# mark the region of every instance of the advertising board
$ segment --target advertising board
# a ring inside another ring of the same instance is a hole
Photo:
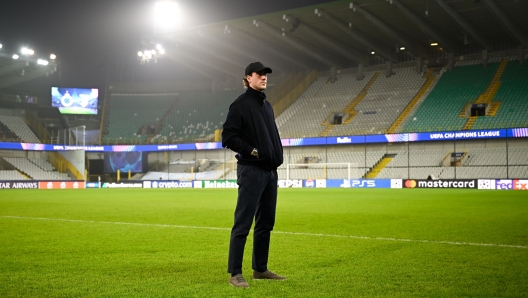
[[[143,188],[193,188],[193,183],[192,181],[188,181],[170,180],[171,181],[163,180],[155,180],[151,181],[143,181]]]
[[[278,180],[278,187],[281,188],[302,188],[303,186],[303,180]]]
[[[139,182],[103,182],[102,187],[103,188],[143,188],[143,183]]]
[[[98,182],[86,182],[85,187],[86,188],[100,188],[100,183]]]
[[[36,181],[0,181],[0,189],[37,189],[38,187],[38,182]]]
[[[477,180],[473,179],[464,179],[454,180],[450,179],[428,180],[416,180],[410,179],[408,180],[404,180],[403,186],[406,188],[477,188],[478,186]]]
[[[41,181],[39,182],[38,183],[39,187],[37,188],[42,189],[81,189],[85,188],[85,182],[83,181]]]
[[[487,190],[487,189],[494,190],[528,190],[528,180],[514,179],[478,179],[478,189],[482,189]]]
[[[326,137],[285,139],[281,139],[283,147],[348,144],[388,143],[409,142],[469,140],[480,139],[511,138],[523,138],[528,137],[528,128],[516,128],[512,129],[479,130],[420,133],[387,134],[373,135]],[[78,146],[23,143],[0,142],[0,149],[7,150],[55,151],[84,150],[87,152],[127,152],[134,151],[151,152],[170,151],[193,150],[207,150],[222,149],[221,142],[198,143],[176,144],[144,145],[115,145],[93,146]]]

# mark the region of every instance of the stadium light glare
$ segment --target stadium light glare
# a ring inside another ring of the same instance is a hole
[[[1,45],[0,43],[0,50],[3,46],[2,43]]]
[[[153,18],[155,26],[155,31],[167,31],[176,30],[181,28],[181,12],[180,8],[178,4],[172,1],[160,1],[155,4],[154,9]]]
[[[144,50],[138,52],[138,59],[140,62],[140,64],[146,64],[151,62],[156,63],[157,63],[158,58],[161,58],[164,53],[165,55],[165,51],[162,46],[158,44],[159,45],[156,45],[157,50],[153,49]]]
[[[12,59],[16,59],[15,60],[19,58],[19,55],[15,54],[12,56]]]
[[[47,60],[39,59],[37,60],[37,64],[45,66],[49,64],[49,62]]]
[[[30,56],[34,54],[34,50],[30,49],[26,47],[23,47],[21,50],[21,52],[23,55]]]
[[[55,60],[56,59],[56,55],[54,54],[50,54],[50,60]]]

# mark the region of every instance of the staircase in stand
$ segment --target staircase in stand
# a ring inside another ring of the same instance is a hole
[[[484,92],[479,96],[475,102],[475,104],[486,104],[489,106],[486,110],[486,116],[495,116],[502,102],[496,101],[494,102],[492,101],[499,88],[500,88],[501,82],[500,80],[509,61],[508,59],[504,59],[501,63],[496,72],[492,80]],[[476,121],[478,117],[469,117],[466,123],[463,128],[463,130],[470,130]],[[471,105],[471,103],[468,104]],[[465,116],[465,110],[464,113]]]
[[[145,143],[150,143],[152,139],[153,138],[160,133],[163,128],[166,121],[166,120],[172,112],[179,102],[179,95],[177,95],[173,102],[171,104],[168,109],[164,114],[159,120],[156,125],[155,132],[154,134],[150,134],[147,139]]]
[[[356,115],[358,113],[354,109],[366,96],[369,90],[381,74],[380,72],[376,72],[369,81],[354,99],[343,109],[342,114],[348,114],[347,118],[343,121],[342,126],[350,123]],[[329,132],[333,129],[334,125],[328,123],[326,119],[321,125],[326,126],[325,131],[321,132],[319,136],[327,136]]]
[[[377,72],[369,81],[357,96],[345,107],[343,111],[344,113],[348,113],[349,115],[343,122],[343,124],[349,124],[353,119],[357,113],[354,109],[366,96],[369,90],[381,74],[380,72]]]
[[[397,129],[406,118],[414,107],[418,102],[424,95],[430,87],[434,81],[435,77],[433,73],[434,69],[431,67],[425,75],[427,79],[424,83],[422,87],[398,117],[388,130],[387,133],[391,134],[395,133]]]
[[[365,174],[364,178],[371,179],[375,178],[392,160],[394,158],[394,154],[385,154],[382,158],[370,171]]]

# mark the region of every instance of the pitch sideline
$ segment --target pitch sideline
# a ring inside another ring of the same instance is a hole
[[[528,249],[528,246],[517,245],[497,244],[462,242],[439,241],[431,240],[422,240],[399,238],[375,237],[364,236],[346,235],[329,234],[315,233],[295,232],[273,231],[274,234],[280,234],[300,236],[321,237],[343,238],[354,239],[372,240],[401,242],[420,243],[443,244],[449,245],[466,246],[495,247],[513,248],[524,249]],[[2,218],[37,220],[88,223],[102,224],[123,225],[138,226],[157,227],[162,227],[184,229],[193,229],[216,230],[230,231],[231,228],[210,227],[161,224],[136,223],[128,222],[112,222],[104,221],[82,220],[71,219],[51,218],[34,217],[14,216],[0,216]]]

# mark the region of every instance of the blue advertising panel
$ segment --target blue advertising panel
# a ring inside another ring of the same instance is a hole
[[[377,180],[371,179],[331,179],[326,181],[326,188],[391,188],[391,179],[381,179]]]
[[[332,137],[327,137],[327,144],[331,145],[338,144],[358,144],[365,143],[365,136],[361,135],[362,136],[352,136]]]
[[[306,138],[282,139],[282,145],[286,147],[295,146],[331,145],[344,144],[382,143],[405,142],[435,141],[442,140],[465,140],[478,139],[501,138],[517,138],[528,137],[528,128],[515,128],[511,129],[478,130],[443,132],[413,133],[351,136]],[[132,145],[78,146],[23,143],[0,142],[0,149],[7,150],[53,151],[85,150],[87,152],[129,152],[136,151],[149,152],[170,151],[193,150],[213,150],[222,148],[221,142],[198,143],[176,144],[144,145]]]
[[[300,138],[286,139],[282,139],[281,142],[284,147],[303,146],[324,145],[328,144],[327,143],[327,138],[323,137],[319,137],[315,138]]]
[[[499,138],[503,138],[507,137],[506,130],[504,129],[497,129],[493,130],[470,130],[466,131],[446,132],[417,133],[415,135],[414,141],[422,141],[445,140],[449,140],[476,139]]]
[[[100,188],[100,183],[98,182],[86,182],[85,188]]]
[[[385,134],[383,135],[369,135],[365,136],[365,143],[385,143],[400,142],[404,142],[411,141],[413,140],[409,140],[409,134]]]
[[[369,135],[365,136],[365,143],[387,143],[388,141],[385,135]]]

